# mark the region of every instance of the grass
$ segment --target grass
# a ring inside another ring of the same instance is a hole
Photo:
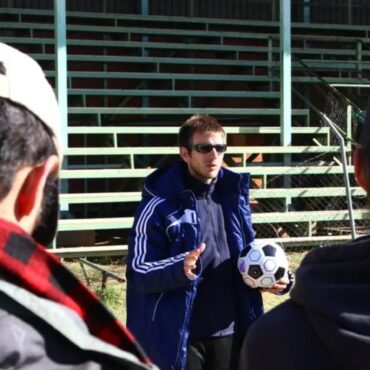
[[[126,319],[126,310],[125,306],[126,296],[126,282],[120,282],[110,277],[108,277],[104,285],[101,272],[89,266],[84,265],[85,273],[83,272],[82,265],[76,260],[63,261],[64,263],[81,281],[90,287],[102,300],[106,305],[115,315],[118,319],[125,323]],[[103,266],[106,269],[118,275],[119,277],[124,278],[125,274],[125,268],[123,260],[119,259],[111,260],[107,258],[101,258],[93,262]]]
[[[90,286],[105,303],[108,308],[113,312],[118,319],[125,323],[126,319],[126,308],[125,304],[126,296],[126,282],[120,282],[112,278],[108,277],[103,288],[102,272],[88,266],[85,266],[85,275],[79,262],[75,260],[73,261],[64,261],[64,263],[74,274],[78,276],[81,281]],[[104,258],[94,261],[98,264],[103,265],[105,269],[113,272],[124,279],[125,273],[125,265],[123,259],[114,259]],[[289,294],[282,296],[275,295],[270,293],[263,293],[263,298],[266,312],[280,303],[289,298]],[[287,252],[291,270],[295,271],[307,251],[299,251],[297,252]]]

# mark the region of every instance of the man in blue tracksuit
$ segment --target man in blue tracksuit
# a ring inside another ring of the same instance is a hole
[[[261,293],[245,285],[237,269],[237,260],[240,250],[254,239],[249,202],[249,174],[239,175],[221,167],[226,149],[225,132],[217,120],[211,117],[198,115],[190,118],[180,127],[179,140],[181,161],[154,172],[146,179],[143,195],[129,239],[129,250],[127,264],[127,324],[154,362],[163,370],[232,370],[237,368],[240,344],[249,326],[263,311]],[[283,280],[269,290],[277,292],[287,288],[287,281]]]

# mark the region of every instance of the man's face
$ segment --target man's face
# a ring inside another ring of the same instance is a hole
[[[209,132],[203,133],[195,132],[192,139],[192,150],[184,147],[180,147],[180,157],[187,163],[190,174],[194,177],[207,182],[217,177],[219,171],[223,162],[224,154],[223,152],[217,152],[215,148],[207,153],[201,153],[194,148],[197,144],[209,144],[213,145],[220,144],[226,144],[224,135],[219,132]]]

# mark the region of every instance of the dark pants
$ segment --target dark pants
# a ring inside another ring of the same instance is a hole
[[[233,334],[228,336],[220,337],[198,338],[190,338],[188,345],[187,355],[186,370],[237,370],[238,364],[239,349],[234,340],[233,339]]]

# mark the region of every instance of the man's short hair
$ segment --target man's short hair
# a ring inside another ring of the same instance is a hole
[[[0,98],[0,200],[2,200],[10,191],[16,172],[21,168],[25,166],[36,166],[42,163],[51,155],[57,153],[52,137],[46,126],[32,113],[25,108],[4,98]]]
[[[194,115],[185,121],[182,125],[179,132],[179,146],[189,148],[190,145],[192,145],[192,139],[195,132],[203,133],[208,132],[219,132],[225,136],[225,131],[221,125],[214,117],[202,115]]]

